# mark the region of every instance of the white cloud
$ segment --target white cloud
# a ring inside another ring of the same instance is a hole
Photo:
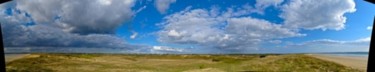
[[[124,22],[129,20],[133,16],[133,12],[132,8],[134,4],[134,0],[95,0],[97,1],[91,0],[32,0],[34,1],[26,0],[15,0],[16,8],[20,10],[31,15],[32,19],[38,24],[47,24],[51,26],[59,27],[63,29],[71,29],[69,30],[65,30],[74,33],[84,34],[97,33],[106,34],[110,33],[114,33],[114,30]],[[56,17],[60,17],[60,18],[56,20]]]
[[[279,44],[283,42],[280,40],[271,40],[268,42],[275,44]]]
[[[363,38],[353,41],[356,42],[370,42],[371,41],[371,37],[365,37],[367,38]]]
[[[240,8],[227,8],[227,11],[221,11],[216,8],[212,8],[211,10],[198,9],[182,11],[165,17],[165,21],[161,23],[163,26],[163,30],[158,32],[159,38],[157,39],[161,42],[179,44],[194,44],[208,48],[214,48],[224,50],[243,50],[241,51],[257,50],[262,43],[269,43],[278,44],[283,41],[277,39],[289,38],[292,37],[305,36],[305,34],[298,33],[299,29],[320,29],[324,30],[329,29],[339,30],[344,28],[344,24],[346,19],[342,14],[356,11],[354,1],[350,0],[342,1],[327,0],[327,2],[302,0],[290,1],[289,3],[282,5],[283,0],[272,1],[270,0],[265,1],[263,0],[258,0],[254,8],[248,5],[244,5]],[[272,23],[266,20],[250,17],[243,16],[253,13],[258,13],[262,14],[262,10],[270,6],[274,6],[278,8],[281,8],[283,12],[281,13],[280,17],[285,19],[285,23],[284,21],[283,24],[278,24]],[[315,41],[319,43],[322,42],[339,44],[340,43],[333,40],[324,40],[322,41]]]
[[[290,0],[292,1],[282,7],[282,11],[283,11],[280,17],[285,19],[284,23],[286,27],[293,28],[300,28],[312,30],[313,29],[320,29],[325,30],[329,29],[338,30],[344,29],[346,18],[344,15],[346,13],[354,12],[356,11],[355,6],[354,0],[305,0]]]
[[[256,0],[256,5],[255,3],[256,10],[257,8],[260,12],[258,13],[262,14],[265,12],[262,12],[264,9],[270,6],[274,6],[277,7],[285,0]]]
[[[282,3],[284,0],[256,0],[256,5],[254,6],[262,8],[270,6],[276,6]]]
[[[136,14],[140,12],[146,8],[148,7],[146,6],[144,6],[140,8],[136,11],[135,12],[134,14]]]
[[[252,13],[262,13],[263,9],[272,6],[279,7],[283,0],[257,0],[254,8],[250,5],[244,5],[240,8],[227,8],[227,11],[222,11],[214,8],[210,10],[200,9],[190,10],[191,6],[182,11],[164,17],[164,21],[160,23],[163,29],[157,32],[158,37],[158,41],[166,43],[194,45],[199,45],[195,48],[206,48],[204,49],[190,49],[202,52],[232,52],[241,51],[248,52],[251,50],[257,50],[262,43],[271,43],[276,44],[285,43],[279,39],[302,36],[306,35],[298,33],[298,29],[330,29],[339,30],[344,28],[346,19],[343,15],[355,11],[355,5],[353,0],[329,0],[319,1],[293,0],[281,7],[283,12],[280,17],[286,20],[283,24],[278,24],[272,23],[266,20],[246,16]],[[21,10],[20,14],[15,13],[14,15],[10,16],[0,13],[0,21],[2,22],[5,46],[16,46],[20,47],[24,46],[61,47],[86,47],[125,48],[130,51],[135,52],[154,52],[158,53],[179,52],[183,52],[187,50],[177,48],[173,48],[165,46],[139,46],[129,45],[122,39],[110,34],[125,21],[127,21],[137,13],[146,8],[146,5],[134,11],[132,10],[135,0],[99,0],[95,1],[89,0],[63,0],[59,1],[51,0],[15,0],[13,10]],[[289,47],[294,48],[341,48],[345,49],[356,48],[366,48],[371,38],[366,38],[350,41],[341,41],[326,39],[310,41],[297,44],[290,44]],[[155,5],[160,13],[166,13],[171,4],[176,2],[176,0],[156,0]],[[34,20],[37,25],[29,26],[23,25],[27,23]],[[131,39],[137,38],[137,32],[132,32]],[[0,11],[4,12],[4,5],[1,5]],[[25,17],[26,13],[31,15],[31,17]]]
[[[123,0],[123,2],[124,4],[129,6],[134,4],[135,1],[133,0]]]
[[[243,17],[241,18],[232,18],[228,20],[228,26],[227,28],[228,32],[239,34],[244,36],[247,37],[259,39],[264,39],[281,38],[297,36],[302,36],[302,34],[297,33],[286,28],[282,28],[281,25],[271,23],[265,20],[248,17]]]
[[[177,48],[172,48],[165,46],[153,46],[151,52],[154,53],[162,53],[175,52],[182,52],[185,50]]]
[[[177,30],[170,30],[167,34],[170,36],[178,37],[181,36],[178,32],[175,31]]]
[[[42,25],[26,26],[18,23],[14,23],[8,22],[2,20],[0,21],[4,22],[2,25],[4,40],[4,46],[9,47],[76,47],[93,48],[91,47],[100,48],[131,48],[127,46],[130,46],[124,40],[112,35],[102,34],[98,34],[82,35],[67,33],[61,30],[56,28],[50,27],[47,25]]]
[[[336,51],[334,52],[341,51],[345,52],[352,51],[368,51],[370,43],[371,37],[365,37],[367,38],[356,39],[358,40],[347,41],[343,41],[328,39],[322,39],[310,41],[302,42],[303,43],[290,44],[285,46],[287,49],[284,50],[289,50],[293,49],[298,50],[301,52],[329,52]],[[310,50],[312,51],[309,51]]]
[[[113,30],[119,26],[123,20],[127,20],[132,15],[132,11],[130,8],[132,5],[128,2],[118,2],[104,3],[109,5],[100,5],[99,1],[87,0],[65,0],[61,1],[53,0],[37,0],[33,1],[25,0],[16,0],[2,5],[0,9],[0,21],[2,26],[4,39],[4,46],[9,47],[69,47],[92,48],[120,48],[128,50],[134,49],[135,45],[131,45],[127,44],[124,40],[118,37],[108,33],[113,29]],[[3,12],[9,7],[12,11],[12,15],[8,15]],[[61,16],[61,19],[58,21],[54,20],[56,16]],[[26,25],[26,23],[34,22],[35,20],[35,25]],[[71,33],[75,31],[81,31],[83,32]],[[88,34],[86,35],[80,35],[82,34]],[[32,17],[26,16],[28,15]]]
[[[167,10],[169,9],[170,5],[171,4],[176,2],[176,0],[156,0],[155,3],[155,5],[158,11],[163,14],[166,13]]]
[[[373,28],[373,26],[369,26],[368,25],[367,30],[372,30]]]
[[[160,42],[180,44],[196,44],[201,46],[205,46],[207,48],[215,48],[227,50],[240,50],[244,51],[249,50],[256,50],[258,45],[266,40],[273,39],[287,38],[290,37],[302,36],[305,34],[300,34],[294,31],[282,27],[281,25],[268,22],[268,21],[260,19],[248,17],[231,17],[234,15],[226,15],[229,13],[212,12],[216,10],[212,10],[210,11],[202,9],[195,9],[195,10],[179,12],[165,17],[165,21],[161,23],[164,29],[158,32],[159,39]],[[235,11],[231,13],[236,13]]]
[[[298,45],[305,45],[320,44],[327,45],[342,44],[358,44],[365,43],[369,43],[371,39],[371,37],[367,37],[365,38],[361,38],[356,40],[348,41],[343,41],[328,39],[322,39],[310,41],[304,42]]]
[[[138,33],[134,31],[131,32],[133,33],[130,37],[131,39],[135,39],[137,37]]]
[[[159,40],[161,40],[164,42],[169,42],[176,43],[174,42],[183,43],[196,42],[201,43],[210,42],[215,39],[212,38],[219,38],[220,36],[218,30],[219,29],[210,28],[210,26],[214,26],[213,25],[218,23],[217,19],[213,18],[210,18],[208,12],[204,10],[198,9],[199,10],[194,10],[190,12],[182,12],[171,15],[167,17],[165,17],[166,21],[161,24],[164,24],[164,30],[163,30],[159,32],[159,36],[160,36]],[[209,40],[203,40],[206,39],[209,37],[211,37],[211,39]]]
[[[112,0],[98,0],[100,4],[106,5],[110,5],[112,2]]]

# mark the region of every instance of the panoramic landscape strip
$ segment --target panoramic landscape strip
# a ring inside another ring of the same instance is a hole
[[[26,71],[33,72],[240,72],[263,71],[274,71],[278,71],[315,72],[364,72],[366,69],[357,68],[350,66],[343,65],[339,63],[334,62],[327,60],[322,60],[325,58],[315,58],[323,56],[316,54],[310,55],[312,54],[86,54],[80,53],[82,54],[50,53],[36,53],[34,54],[28,54],[24,55],[20,58],[7,62],[6,65],[7,72],[22,72]]]

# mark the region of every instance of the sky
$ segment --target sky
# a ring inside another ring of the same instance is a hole
[[[5,52],[81,52],[104,53],[210,53],[295,53],[318,52],[344,52],[369,51],[373,20],[375,13],[375,5],[361,0],[254,0],[14,0],[0,5],[0,21],[2,28],[3,39]]]

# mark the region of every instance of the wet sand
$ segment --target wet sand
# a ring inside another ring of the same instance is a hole
[[[367,70],[367,67],[368,57],[359,57],[343,56],[336,56],[332,55],[316,54],[307,54],[310,56],[315,57],[320,59],[329,61],[344,65],[350,67],[358,69],[365,71]]]
[[[18,59],[22,58],[28,55],[31,55],[29,54],[5,54],[5,61],[8,62]]]

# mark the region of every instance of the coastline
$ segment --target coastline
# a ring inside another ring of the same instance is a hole
[[[361,70],[366,71],[367,69],[367,67],[368,57],[362,56],[364,57],[358,56],[343,56],[337,55],[321,54],[308,54],[306,55],[310,56],[320,59],[333,62],[346,66]]]
[[[20,59],[26,56],[31,55],[29,54],[4,54],[5,56],[5,61],[6,63],[14,60]]]

